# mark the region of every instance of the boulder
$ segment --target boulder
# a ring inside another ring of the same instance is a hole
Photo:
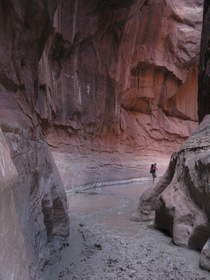
[[[210,175],[209,171],[210,165],[210,115],[207,115],[198,128],[186,142],[177,152],[173,154],[167,171],[154,188],[147,191],[141,196],[138,209],[139,219],[150,219],[154,218],[154,223],[157,228],[166,232],[171,235],[174,243],[178,245],[192,248],[198,250],[202,250],[201,265],[207,268],[210,264],[208,260],[208,243],[205,245],[210,236],[210,203]]]
[[[200,265],[202,268],[207,270],[210,271],[210,239],[208,239],[206,243],[201,252]]]

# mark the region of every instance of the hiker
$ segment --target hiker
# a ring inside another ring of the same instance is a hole
[[[154,182],[156,177],[157,177],[156,173],[157,169],[157,164],[155,163],[151,165],[150,172],[152,174],[153,180],[153,184]]]

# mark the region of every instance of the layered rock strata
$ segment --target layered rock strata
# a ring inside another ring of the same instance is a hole
[[[83,169],[89,169],[88,155],[94,151],[93,159],[94,163],[89,172],[73,172],[73,177],[69,176],[65,179],[71,186],[81,183],[93,183],[102,180],[115,180],[116,176],[125,179],[142,175],[129,159],[139,156],[138,161],[145,155],[171,154],[186,140],[197,125],[197,91],[198,59],[200,39],[202,11],[202,0],[193,0],[193,3],[186,0],[172,2],[160,0],[111,1],[93,0],[89,1],[79,0],[66,1],[61,0],[54,18],[54,31],[49,38],[39,64],[39,80],[37,96],[34,108],[39,117],[47,141],[56,152],[55,156],[58,167],[62,171],[63,165],[59,159],[65,157],[58,152],[70,154],[66,162],[67,167],[72,164],[72,157],[76,167],[80,161],[88,163]],[[93,174],[93,170],[101,170],[105,160],[108,171],[98,176],[98,171]],[[122,172],[118,171],[120,165]]]
[[[48,142],[59,149],[62,145],[68,152],[70,143],[77,148],[77,144],[81,147],[88,146],[99,150],[106,148],[112,151],[120,144],[127,149],[133,150],[137,149],[155,152],[172,152],[189,136],[197,121],[197,64],[199,49],[202,9],[202,0],[194,0],[193,4],[186,0],[173,2],[160,0],[156,1],[105,1],[85,1],[81,0],[67,1],[62,0],[59,5],[54,22],[55,32],[50,38],[40,62],[39,88],[35,108],[42,121],[42,125],[48,138]]]
[[[210,175],[209,171],[210,165],[210,115],[207,115],[199,127],[179,150],[179,151],[173,154],[168,169],[165,174],[156,185],[156,186],[143,194],[140,199],[138,211],[140,218],[145,220],[154,218],[155,226],[171,235],[174,243],[181,246],[185,246],[202,251],[201,262],[201,266],[207,269],[210,267],[209,250],[210,226],[209,216],[210,218],[210,208],[209,204],[210,198]]]

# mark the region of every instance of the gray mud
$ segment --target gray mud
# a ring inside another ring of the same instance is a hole
[[[127,185],[111,186],[93,190],[90,190],[85,193],[73,194],[68,194],[71,216],[71,235],[69,248],[62,257],[63,269],[59,274],[59,279],[80,280],[126,280],[128,279],[141,280],[205,280],[210,279],[210,273],[203,271],[199,268],[199,254],[198,252],[172,245],[171,238],[154,229],[152,225],[147,223],[135,223],[130,220],[131,215],[134,211],[137,204],[140,193],[146,189],[152,182],[143,182]]]

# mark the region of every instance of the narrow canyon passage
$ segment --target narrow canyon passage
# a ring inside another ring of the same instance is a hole
[[[59,279],[80,280],[125,280],[129,279],[144,280],[205,280],[209,279],[209,274],[198,267],[199,257],[199,253],[191,250],[175,246],[167,236],[154,229],[151,223],[143,222],[137,223],[130,220],[132,214],[135,210],[138,200],[139,195],[147,189],[152,183],[150,178],[145,178],[141,183],[137,183],[109,186],[99,188],[95,188],[78,193],[71,192],[67,193],[69,204],[69,210],[71,223],[70,246],[71,250],[67,259],[69,259],[60,275]]]
[[[210,0],[0,0],[0,280],[206,280],[210,278],[210,40]],[[152,184],[150,169],[151,163],[157,163],[159,180]]]

